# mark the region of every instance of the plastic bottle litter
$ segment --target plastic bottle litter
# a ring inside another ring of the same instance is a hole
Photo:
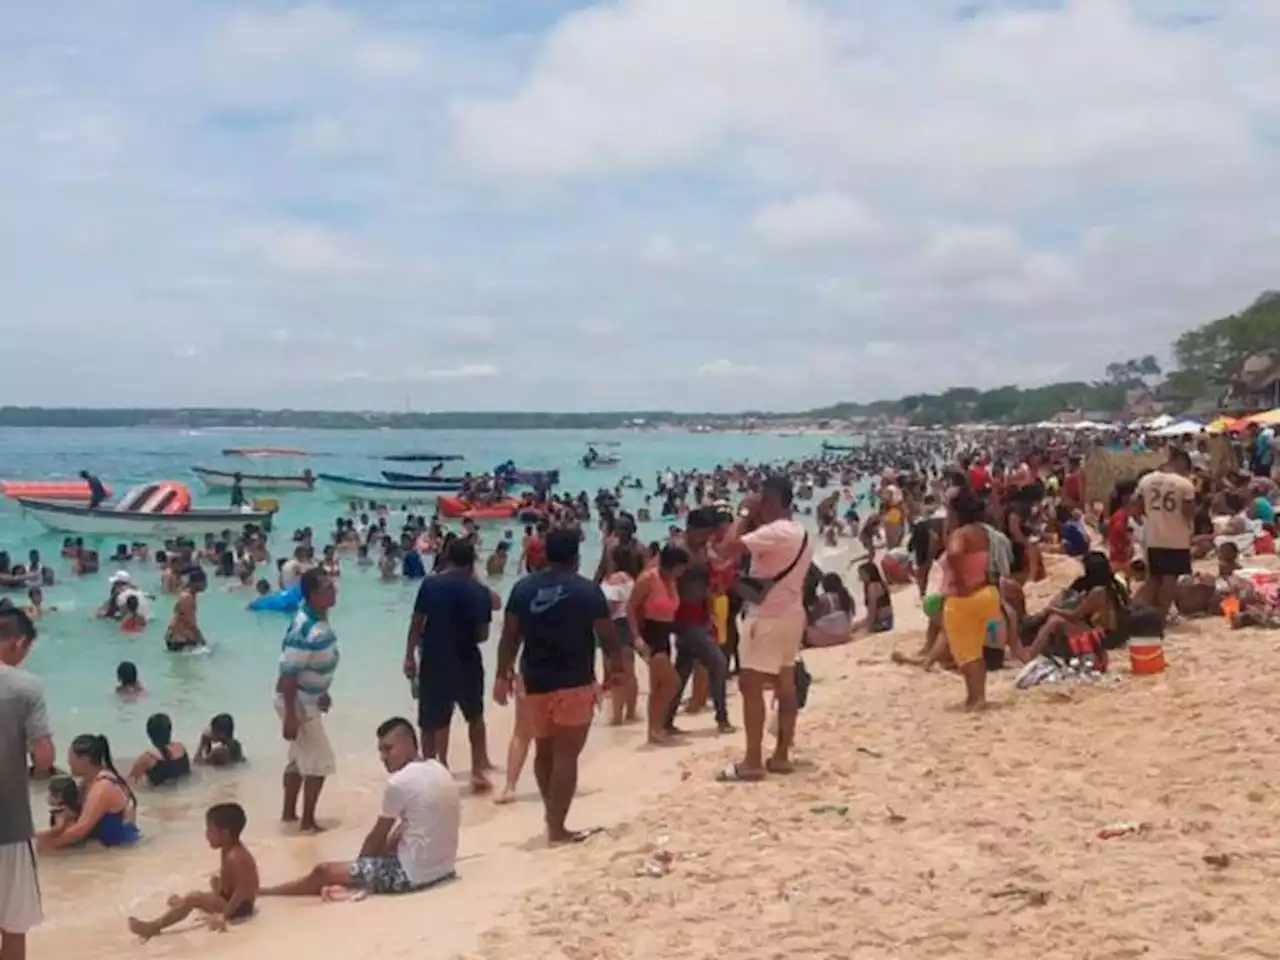
[[[1142,833],[1149,829],[1149,825],[1140,823],[1125,821],[1119,821],[1108,825],[1099,831],[1097,835],[1099,839],[1107,840]]]

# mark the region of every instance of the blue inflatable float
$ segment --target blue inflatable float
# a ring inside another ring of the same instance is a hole
[[[292,613],[296,612],[301,603],[301,589],[298,584],[265,596],[260,597],[252,601],[248,606],[249,611],[262,612],[277,612]]]

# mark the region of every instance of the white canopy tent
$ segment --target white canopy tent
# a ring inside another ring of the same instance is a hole
[[[1201,421],[1187,419],[1170,423],[1160,428],[1148,431],[1152,436],[1161,437],[1173,437],[1196,434],[1204,430],[1205,426]]]

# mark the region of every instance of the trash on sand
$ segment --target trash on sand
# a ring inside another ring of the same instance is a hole
[[[811,812],[817,814],[833,813],[842,816],[846,816],[850,808],[846,805],[838,804],[822,804],[811,807]]]
[[[861,753],[876,759],[880,759],[883,758],[883,754],[878,751],[871,748],[860,746],[856,748],[856,752]]]
[[[906,821],[907,817],[898,813],[891,807],[886,807],[886,818],[889,823],[894,824],[899,824]]]
[[[1098,832],[1097,837],[1104,840],[1144,833],[1150,829],[1150,824],[1125,821],[1119,821],[1108,825]]]
[[[1206,864],[1215,868],[1224,869],[1230,865],[1231,861],[1231,856],[1226,853],[1219,853],[1217,854],[1206,854],[1202,857],[1202,861]]]
[[[990,897],[998,899],[1015,897],[1024,898],[1030,906],[1044,906],[1048,901],[1051,895],[1048,891],[1012,885],[1009,885],[990,894]]]
[[[663,835],[656,839],[653,850],[643,863],[636,868],[636,875],[654,878],[664,877],[670,873],[675,857],[666,847],[669,840],[669,836]]]

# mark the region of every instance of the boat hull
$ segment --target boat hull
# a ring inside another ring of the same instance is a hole
[[[443,462],[460,461],[466,458],[459,454],[413,453],[401,454],[383,455],[381,459],[392,462]]]
[[[182,535],[199,536],[209,533],[217,534],[226,529],[239,530],[247,524],[262,524],[271,518],[272,513],[259,511],[211,510],[194,510],[179,514],[165,514],[117,511],[109,508],[96,510],[83,506],[23,498],[18,501],[24,511],[51,531],[89,536],[116,536],[137,540],[164,539]]]
[[[241,473],[241,486],[244,491],[306,492],[314,489],[315,479],[304,475],[265,475]],[[200,479],[207,489],[230,489],[235,484],[235,473],[196,466],[190,469]]]
[[[413,484],[397,484],[321,474],[317,478],[332,495],[338,499],[400,504],[407,503],[434,503],[440,493],[456,492],[462,485],[453,483]]]
[[[460,489],[465,480],[462,476],[435,476],[400,472],[396,471],[384,470],[381,474],[385,482],[392,484],[422,485],[427,484],[445,484],[450,489]]]

